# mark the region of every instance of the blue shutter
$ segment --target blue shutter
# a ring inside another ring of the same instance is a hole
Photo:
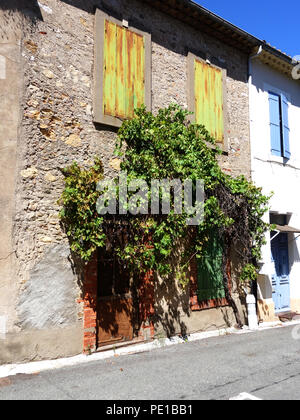
[[[283,143],[283,156],[288,159],[290,159],[291,155],[290,148],[290,144],[289,140],[290,134],[289,122],[288,113],[288,107],[289,107],[287,98],[282,93],[281,98],[282,119],[282,123]]]
[[[270,118],[271,140],[271,146],[272,154],[278,156],[282,156],[281,143],[281,134],[280,111],[280,97],[277,95],[269,92],[269,96]]]

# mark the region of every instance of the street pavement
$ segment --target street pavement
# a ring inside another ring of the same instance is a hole
[[[127,355],[85,364],[27,375],[18,375],[0,379],[0,400],[133,400],[183,401],[188,400],[228,400],[236,397],[242,393],[246,393],[255,398],[266,400],[300,400],[300,326],[276,328],[247,334],[229,335],[165,347],[143,353]]]

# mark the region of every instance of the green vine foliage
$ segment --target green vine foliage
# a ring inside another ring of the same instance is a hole
[[[60,213],[60,217],[66,229],[67,236],[69,237],[71,245],[71,250],[85,262],[89,261],[91,257],[98,247],[103,247],[105,243],[105,235],[102,228],[103,220],[96,212],[96,204],[99,194],[96,189],[99,181],[103,179],[103,168],[100,160],[96,159],[93,167],[88,170],[81,169],[76,162],[69,167],[61,170],[65,177],[65,188],[59,202],[62,206]]]
[[[100,193],[96,188],[96,183],[104,177],[101,162],[97,160],[94,167],[88,170],[81,169],[76,163],[64,170],[66,185],[61,201],[63,209],[60,213],[73,249],[84,261],[88,261],[97,247],[110,243],[119,259],[133,272],[146,272],[150,270],[166,277],[173,275],[185,285],[188,281],[187,269],[193,257],[202,258],[212,232],[216,232],[224,244],[224,283],[228,283],[225,269],[229,254],[234,249],[239,256],[240,263],[243,267],[241,280],[246,282],[255,280],[262,246],[264,242],[265,234],[269,227],[263,220],[263,215],[267,211],[269,198],[262,194],[262,190],[242,176],[235,178],[223,173],[220,167],[218,158],[222,153],[204,126],[189,122],[189,113],[177,105],[172,105],[167,108],[159,110],[156,115],[146,111],[145,107],[136,110],[135,118],[125,121],[119,131],[116,146],[116,155],[122,159],[121,169],[128,173],[128,182],[133,179],[143,179],[151,187],[151,180],[178,179],[203,180],[205,189],[204,220],[199,226],[188,226],[186,222],[188,214],[175,214],[173,204],[169,214],[152,215],[98,216],[96,209],[96,203]],[[180,250],[176,257],[175,249]]]

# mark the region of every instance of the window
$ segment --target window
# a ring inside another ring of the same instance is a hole
[[[272,155],[283,157],[289,160],[291,156],[290,149],[289,137],[290,133],[288,114],[288,101],[285,95],[269,92],[270,125],[271,143],[271,147]]]
[[[216,141],[218,145],[223,151],[227,151],[227,139],[226,126],[227,122],[226,101],[226,71],[216,66],[207,63],[203,60],[190,53],[188,59],[189,108],[194,114],[194,119],[196,123],[204,125],[210,134]]]
[[[113,252],[102,248],[98,250],[98,298],[117,296],[124,296],[130,293],[130,276],[128,271],[121,265]]]
[[[96,15],[95,65],[95,81],[94,112],[95,122],[113,126],[120,127],[124,119],[132,118],[134,115],[134,109],[144,104],[151,110],[151,35],[133,28],[128,28],[125,22],[126,27],[119,21],[97,10]]]

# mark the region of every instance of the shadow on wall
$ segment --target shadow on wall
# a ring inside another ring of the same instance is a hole
[[[190,51],[197,56],[204,58],[209,54],[212,63],[227,70],[227,75],[231,78],[239,81],[246,82],[246,77],[248,60],[245,54],[244,70],[236,68],[236,64],[230,58],[234,51],[229,47],[224,49],[224,44],[216,40],[212,40],[214,45],[210,47],[206,40],[212,38],[174,18],[170,17],[167,20],[166,15],[153,8],[149,14],[150,6],[138,0],[132,0],[132,3],[127,0],[60,0],[61,2],[80,9],[88,13],[94,13],[97,7],[120,21],[125,17],[129,20],[129,24],[142,31],[151,33],[152,41],[157,44],[179,55],[187,56]],[[213,48],[213,55],[211,55],[211,48]],[[187,26],[190,30],[184,30]]]
[[[298,238],[297,240],[296,238],[293,234],[289,234],[288,236],[289,240],[289,252],[290,268],[290,272],[292,269],[294,264],[300,262],[299,247],[300,239]]]
[[[260,274],[258,278],[259,294],[259,298],[264,300],[271,299],[273,298],[272,287],[272,280],[271,276],[264,274]]]
[[[89,13],[93,13],[94,12],[96,7],[101,7],[102,3],[102,1],[100,0],[61,0],[61,2],[65,3],[72,6],[80,9],[84,11]],[[110,1],[114,2],[111,0],[110,0]]]
[[[255,64],[255,70],[252,77],[252,83],[258,93],[262,94],[263,92],[267,92],[272,89],[272,87],[289,95],[288,98],[291,104],[295,107],[300,108],[300,98],[299,89],[296,88],[297,82],[290,77],[289,77],[267,65],[256,61]]]
[[[183,289],[174,278],[174,276],[170,276],[169,280],[162,282],[161,279],[156,279],[155,300],[155,312],[152,319],[154,323],[156,338],[166,337],[170,338],[177,335],[184,337],[195,332],[213,330],[221,328],[229,328],[237,324],[231,306],[224,307],[216,305],[214,308],[192,311],[190,303],[190,284]],[[238,304],[242,317],[242,321],[246,324],[246,314],[241,304]]]
[[[22,19],[24,18],[28,20],[33,26],[37,20],[43,20],[39,5],[37,0],[1,0],[0,5],[0,42],[5,42],[11,39],[17,39],[20,37],[20,33],[22,26]]]
[[[197,331],[203,331],[211,329],[231,327],[236,324],[237,320],[234,316],[233,310],[230,305],[222,307],[222,304],[214,306],[213,308],[194,311],[191,308],[191,303],[190,299],[191,293],[191,283],[184,288],[179,284],[174,271],[168,278],[162,279],[157,276],[155,280],[155,312],[153,319],[156,333],[171,337],[179,334],[184,337],[197,329]],[[241,268],[238,262],[237,256],[233,250],[231,256],[231,284],[232,296],[238,311],[242,323],[247,324],[247,317],[244,292],[239,280]],[[173,266],[175,270],[182,254],[181,247],[174,254]],[[193,269],[191,264],[187,274],[190,279],[193,277]]]
[[[9,12],[14,12],[18,11],[19,12],[25,16],[32,19],[33,20],[43,20],[42,16],[38,2],[38,0],[1,0],[0,6],[0,10],[3,10]]]
[[[155,314],[153,318],[156,331],[163,331],[164,335],[169,338],[178,334],[184,337],[190,332],[186,321],[190,316],[189,293],[189,287],[188,287],[180,293],[178,289],[178,285],[173,276],[170,276],[170,278],[162,282],[161,279],[156,278],[155,309]]]

